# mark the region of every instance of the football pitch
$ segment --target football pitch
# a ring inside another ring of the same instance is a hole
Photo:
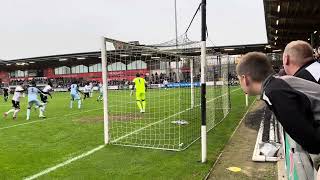
[[[38,110],[32,109],[30,121],[26,121],[26,98],[21,99],[21,108],[17,120],[13,121],[9,116],[0,122],[0,179],[21,179],[42,173],[39,179],[170,179],[202,179],[211,167],[240,120],[246,111],[244,95],[238,87],[232,87],[231,92],[231,101],[232,107],[231,111],[224,120],[208,133],[208,162],[204,164],[199,163],[200,157],[200,144],[198,140],[184,151],[178,152],[118,146],[113,145],[101,146],[104,142],[103,133],[103,115],[102,102],[95,101],[99,93],[94,93],[93,98],[83,100],[82,109],[78,109],[75,101],[73,110],[69,108],[70,97],[68,93],[54,93],[47,106],[46,114],[47,119],[38,119]],[[129,117],[136,113],[137,109],[134,97],[130,97],[130,91],[109,91],[109,110],[111,117],[116,119],[111,126],[110,135],[115,144],[160,144],[168,148],[179,148],[175,129],[182,127],[171,125],[177,115],[191,124],[183,130],[186,134],[192,130],[200,132],[199,99],[195,101],[195,111],[189,111],[189,98],[184,104],[175,99],[182,97],[177,95],[174,90],[151,91],[147,93],[147,103],[146,114],[135,116],[133,122]],[[167,127],[173,127],[166,138],[157,138],[157,132],[150,131],[152,126],[160,123]],[[89,152],[97,147],[100,149],[87,156],[68,163],[63,163]],[[2,113],[10,109],[11,102],[3,103],[2,97],[0,107]],[[188,144],[194,137],[183,136]],[[155,138],[145,137],[146,133],[155,134]],[[127,126],[119,128],[125,120]],[[191,122],[191,118],[187,117],[198,117],[192,119],[199,124]],[[213,99],[219,96],[211,95]],[[129,132],[135,132],[126,137]]]

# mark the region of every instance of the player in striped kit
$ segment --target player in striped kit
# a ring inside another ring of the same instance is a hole
[[[11,109],[8,111],[4,113],[4,117],[6,117],[11,113],[13,113],[13,119],[14,121],[17,117],[17,115],[20,110],[20,98],[21,98],[23,94],[22,94],[24,91],[23,87],[21,85],[17,85],[19,86],[16,86],[14,94],[12,100],[12,109]]]
[[[52,100],[52,96],[50,92],[54,91],[53,90],[52,85],[53,84],[49,81],[47,85],[43,88],[42,92],[44,93],[42,94],[40,94],[40,98],[43,103],[43,111],[45,111],[48,101],[48,99],[47,101],[48,97],[49,95]]]
[[[90,96],[91,90],[92,89],[89,83],[86,83],[85,87],[84,85],[84,91],[83,89],[84,95],[84,101],[87,97],[88,98],[92,97]]]

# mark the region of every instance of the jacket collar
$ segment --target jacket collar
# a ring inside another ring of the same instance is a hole
[[[261,98],[259,99],[263,99],[263,95],[265,92],[265,90],[269,83],[274,79],[275,79],[275,73],[270,74],[263,82],[262,85],[262,89]]]
[[[313,60],[310,61],[306,63],[301,67],[298,69],[298,71],[292,76],[295,76],[301,71],[307,67],[317,61],[313,59]]]

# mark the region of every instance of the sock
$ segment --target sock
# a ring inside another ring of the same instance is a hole
[[[27,120],[29,120],[30,116],[30,109],[27,109]]]
[[[9,114],[15,111],[15,109],[11,109],[7,112],[5,113],[8,114]]]
[[[146,105],[146,101],[142,101],[142,109],[145,110]]]
[[[16,109],[15,111],[14,109],[13,117],[17,117],[17,113],[21,110],[20,109]]]
[[[81,107],[81,100],[78,100],[78,109],[82,108]]]
[[[70,108],[73,108],[73,101],[70,101]]]
[[[42,105],[44,106],[42,107],[43,111],[44,112],[46,108],[46,103]]]
[[[40,107],[39,110],[39,116],[43,116],[44,108],[45,107]]]
[[[140,102],[141,101],[137,101],[137,104],[140,110],[142,110],[142,106]]]

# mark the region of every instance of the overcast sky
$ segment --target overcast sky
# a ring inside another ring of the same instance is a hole
[[[163,42],[175,38],[174,19],[174,0],[0,0],[0,59],[11,59],[80,52],[97,51],[100,47],[100,36],[105,36],[125,41],[139,40],[142,44],[154,44]],[[232,45],[262,43],[267,43],[266,35],[263,4],[263,0],[208,0],[207,5],[207,22],[210,39],[216,45]],[[188,25],[198,5],[201,0],[177,0],[178,12],[178,28],[179,34],[183,33]],[[200,16],[197,17],[189,33],[192,40],[200,40]]]

